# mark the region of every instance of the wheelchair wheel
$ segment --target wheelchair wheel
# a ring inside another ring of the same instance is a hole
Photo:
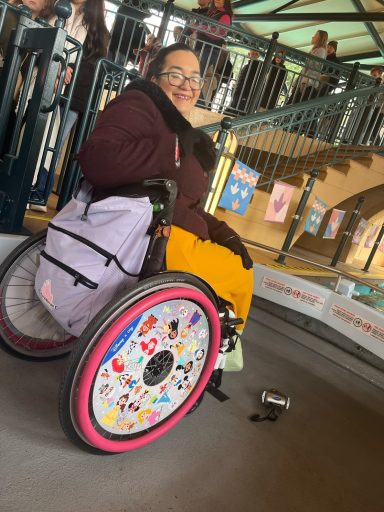
[[[220,345],[220,327],[216,299],[207,285],[194,275],[166,272],[142,281],[132,290],[108,304],[82,334],[72,353],[59,391],[59,414],[62,427],[68,438],[78,446],[92,453],[109,453],[124,452],[139,448],[157,439],[177,424],[193,406],[201,395],[212,373]]]
[[[35,277],[39,263],[40,252],[45,247],[46,229],[26,240],[15,249],[4,261],[0,267],[0,346],[12,354],[33,359],[38,358],[46,358],[63,354],[70,351],[76,338],[67,333],[54,319],[40,301],[36,295],[34,288]]]

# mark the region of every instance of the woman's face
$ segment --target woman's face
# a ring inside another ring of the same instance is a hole
[[[151,79],[156,82],[165,93],[182,115],[187,116],[191,111],[198,99],[200,94],[200,90],[191,89],[189,80],[185,80],[183,85],[175,86],[169,83],[167,74]],[[188,78],[195,77],[200,78],[199,62],[195,55],[190,51],[178,50],[167,55],[161,73],[174,72],[183,75]]]
[[[224,6],[224,2],[225,4],[224,0],[214,0],[214,4],[216,8],[223,8]]]
[[[320,38],[319,32],[316,32],[312,38],[311,42],[313,43],[311,44],[317,44],[319,41],[319,36]]]
[[[44,9],[46,5],[46,0],[23,0],[23,4],[31,9],[33,17],[36,17],[40,15],[40,14]]]

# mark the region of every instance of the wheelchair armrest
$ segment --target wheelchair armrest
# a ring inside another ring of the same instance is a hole
[[[148,179],[143,181],[144,188],[157,188],[163,191],[168,194],[168,199],[167,197],[168,203],[172,205],[175,201],[177,196],[177,185],[175,181],[167,179]]]

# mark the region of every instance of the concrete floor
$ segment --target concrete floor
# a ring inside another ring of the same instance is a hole
[[[66,359],[47,362],[30,362],[16,359],[4,353],[0,354],[1,415],[0,432],[0,511],[5,512],[129,512],[133,511],[228,512],[383,512],[382,479],[384,464],[384,392],[362,378],[327,359],[327,346],[320,355],[312,351],[325,342],[292,326],[284,325],[281,320],[271,323],[267,316],[253,308],[243,342],[246,364],[242,373],[226,373],[223,389],[232,399],[221,404],[208,394],[197,412],[186,418],[172,431],[152,445],[133,453],[105,456],[90,455],[75,448],[62,433],[57,416],[57,387]],[[250,423],[248,415],[261,411],[260,392],[269,387],[276,387],[291,397],[291,408],[276,422]],[[345,367],[353,365],[353,360],[341,354],[340,361]],[[281,332],[272,330],[264,324],[272,325]]]

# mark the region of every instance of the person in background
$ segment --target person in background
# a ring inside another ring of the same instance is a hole
[[[104,0],[71,0],[72,13],[66,24],[65,28],[70,36],[78,40],[83,46],[83,57],[79,67],[77,79],[74,89],[69,111],[65,123],[62,142],[59,152],[59,156],[66,139],[77,121],[77,129],[78,129],[89,97],[97,60],[102,57],[106,57],[109,38],[109,33],[105,23],[105,7]],[[33,199],[39,198],[44,191],[47,179],[47,171],[50,165],[51,157],[49,152],[43,166],[40,171],[35,185],[30,195]],[[60,112],[56,116],[54,125],[50,140],[50,147],[55,145],[60,123]],[[66,71],[65,83],[66,87],[71,83],[74,65],[71,59]],[[30,204],[31,209],[42,211],[47,211],[45,206]],[[49,186],[52,188],[53,182]],[[39,170],[39,161],[37,168]]]
[[[306,101],[315,97],[318,96],[320,83],[321,70],[323,66],[320,62],[315,61],[309,57],[293,89],[291,96],[288,101],[288,103],[297,103],[301,101]],[[322,59],[325,59],[327,54],[326,50],[328,38],[328,32],[319,29],[313,36],[311,41],[313,45],[309,55]]]
[[[339,83],[339,73],[336,69],[331,66],[327,64],[323,67],[322,74],[320,77],[321,82],[319,92],[319,96],[323,96],[331,94]],[[327,54],[326,58],[327,62],[332,63],[340,64],[340,61],[337,57],[336,52],[337,54],[338,42],[336,41],[329,41],[326,50]]]
[[[131,6],[126,4],[127,0],[123,0],[121,4],[117,9],[115,21],[111,33],[111,38],[108,51],[108,59],[113,61],[122,66],[126,66],[129,61],[136,63],[136,58],[133,50],[142,48],[145,44],[145,40],[146,36],[150,31],[143,22],[147,15],[146,13],[139,10],[140,6],[139,0],[130,1]]]
[[[185,27],[182,34],[181,39],[177,42],[182,42],[188,44],[192,47],[194,47],[196,36],[196,31],[191,27]],[[203,16],[207,16],[210,6],[212,0],[198,0],[198,6],[200,7],[190,9],[191,11],[199,15]]]
[[[155,57],[157,53],[161,48],[162,44],[158,37],[153,34],[149,34],[147,37],[145,46],[141,50],[133,49],[135,54],[139,53],[139,71],[142,76],[145,76],[146,70],[150,61]]]
[[[13,103],[8,120],[7,129],[3,146],[1,150],[1,154],[7,153],[15,127],[16,117],[16,113],[19,95],[21,87],[25,79],[28,67],[29,59],[29,55],[26,51],[22,57],[22,61],[13,97]],[[11,0],[7,3],[16,6],[26,5],[31,11],[31,15],[32,19],[42,18],[47,21],[53,16],[54,8],[54,0]],[[11,9],[7,9],[0,37],[0,77],[2,71],[11,33],[16,28],[18,21],[18,15]]]
[[[184,29],[184,27],[178,25],[174,27],[173,32],[174,42],[181,42],[182,37]]]
[[[216,156],[212,139],[202,131],[192,127],[186,118],[197,101],[203,84],[198,59],[190,47],[180,42],[161,49],[149,65],[145,80],[134,80],[126,87],[125,92],[110,102],[98,118],[95,129],[80,150],[79,159],[83,175],[94,187],[96,197],[120,194],[131,184],[137,184],[148,178],[163,178],[175,180],[178,188],[171,232],[166,251],[166,266],[168,270],[192,272],[204,279],[211,285],[218,295],[230,303],[236,315],[246,320],[251,302],[253,286],[252,260],[238,235],[224,222],[205,212],[200,203],[208,188],[210,172],[213,168]]]
[[[362,143],[367,145],[367,143],[378,146],[382,143],[381,129],[384,128],[383,124],[384,116],[384,94],[380,94],[378,97],[378,104],[380,105],[374,108],[369,122],[366,130],[366,134],[363,138]],[[380,85],[383,85],[383,68],[378,66],[374,66],[370,71],[370,76],[378,81]]]
[[[232,99],[231,105],[228,113],[240,111],[241,114],[246,114],[249,106],[249,102],[251,97],[251,93],[254,89],[259,75],[262,63],[258,60],[260,56],[259,52],[255,50],[250,50],[248,53],[249,61],[241,70]]]
[[[216,88],[212,91],[211,102],[212,102],[216,94],[221,88],[224,84],[226,86],[224,95],[220,100],[220,105],[214,105],[222,107],[225,103],[229,88],[229,84],[233,77],[233,65],[230,59],[230,52],[227,50],[226,45],[223,45],[219,59],[217,63],[215,76],[216,80]]]
[[[213,28],[208,32],[197,32],[196,39],[195,51],[200,53],[200,64],[203,77],[211,65],[213,66],[213,73],[216,73],[216,65],[220,57],[221,48],[225,43],[225,39],[226,33],[225,29],[220,29]],[[213,3],[207,12],[206,17],[227,25],[231,25],[232,21],[233,13],[231,4],[231,0],[213,0]]]
[[[279,49],[272,61],[270,71],[269,71],[263,93],[260,102],[261,107],[268,110],[275,108],[281,93],[284,87],[287,71],[284,63],[285,57],[285,53],[283,49]]]
[[[14,6],[26,5],[31,11],[33,21],[34,20],[39,17],[48,20],[53,14],[54,0],[9,0],[8,3]],[[17,13],[10,9],[7,10],[0,35],[0,73],[3,66],[4,60],[12,30],[16,27],[18,20]]]

